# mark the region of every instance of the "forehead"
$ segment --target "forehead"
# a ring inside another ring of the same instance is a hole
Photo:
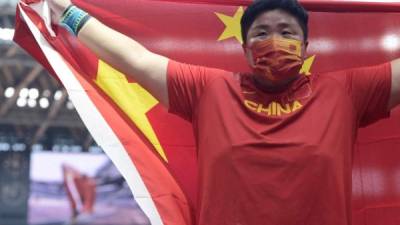
[[[289,26],[295,28],[301,29],[301,28],[296,18],[289,13],[285,11],[278,9],[274,10],[273,10],[265,12],[259,15],[255,20],[251,26],[249,30],[255,29],[259,27],[266,27]]]

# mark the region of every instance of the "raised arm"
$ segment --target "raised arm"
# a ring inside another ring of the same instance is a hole
[[[78,33],[78,38],[100,58],[121,72],[130,76],[147,90],[163,104],[167,107],[169,106],[168,101],[167,78],[166,78],[168,58],[161,56],[149,51],[143,46],[134,40],[110,28],[103,24],[95,18],[90,18]],[[67,7],[71,4],[71,0],[48,0],[51,9],[53,14],[53,18],[59,19]]]
[[[391,93],[389,105],[389,109],[391,109],[395,107],[400,104],[400,59],[398,59],[391,62],[392,72],[392,78]]]

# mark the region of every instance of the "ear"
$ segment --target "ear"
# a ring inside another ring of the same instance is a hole
[[[309,42],[307,41],[305,41],[302,47],[302,49],[303,47],[302,52],[304,58],[307,54],[307,50],[309,45]]]
[[[243,43],[242,46],[242,48],[244,52],[244,57],[245,55],[246,60],[251,67],[255,66],[254,65],[254,61],[253,58],[252,53],[249,49],[245,43]]]
[[[242,47],[242,48],[244,52],[245,57],[248,59],[249,59],[249,54],[251,53],[248,48],[245,42],[244,44],[243,42]]]
[[[241,45],[243,50],[246,55],[248,50],[247,49],[246,43],[242,43],[242,45]]]

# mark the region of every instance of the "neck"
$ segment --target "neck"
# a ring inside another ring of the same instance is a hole
[[[263,91],[268,92],[272,92],[274,93],[283,91],[289,87],[291,83],[292,83],[300,76],[294,76],[289,79],[281,81],[273,81],[261,76],[253,75],[255,86],[256,84],[256,87]]]

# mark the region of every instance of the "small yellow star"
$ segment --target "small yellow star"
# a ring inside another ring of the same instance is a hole
[[[311,69],[314,62],[316,56],[314,55],[310,57],[305,60],[301,69],[300,74],[303,74],[307,76],[311,75]]]
[[[218,41],[226,40],[227,39],[234,37],[238,42],[243,43],[241,35],[241,30],[240,21],[244,13],[244,11],[243,7],[239,7],[233,17],[225,15],[220,13],[216,13],[216,14],[221,21],[225,24],[225,29],[218,39]]]

